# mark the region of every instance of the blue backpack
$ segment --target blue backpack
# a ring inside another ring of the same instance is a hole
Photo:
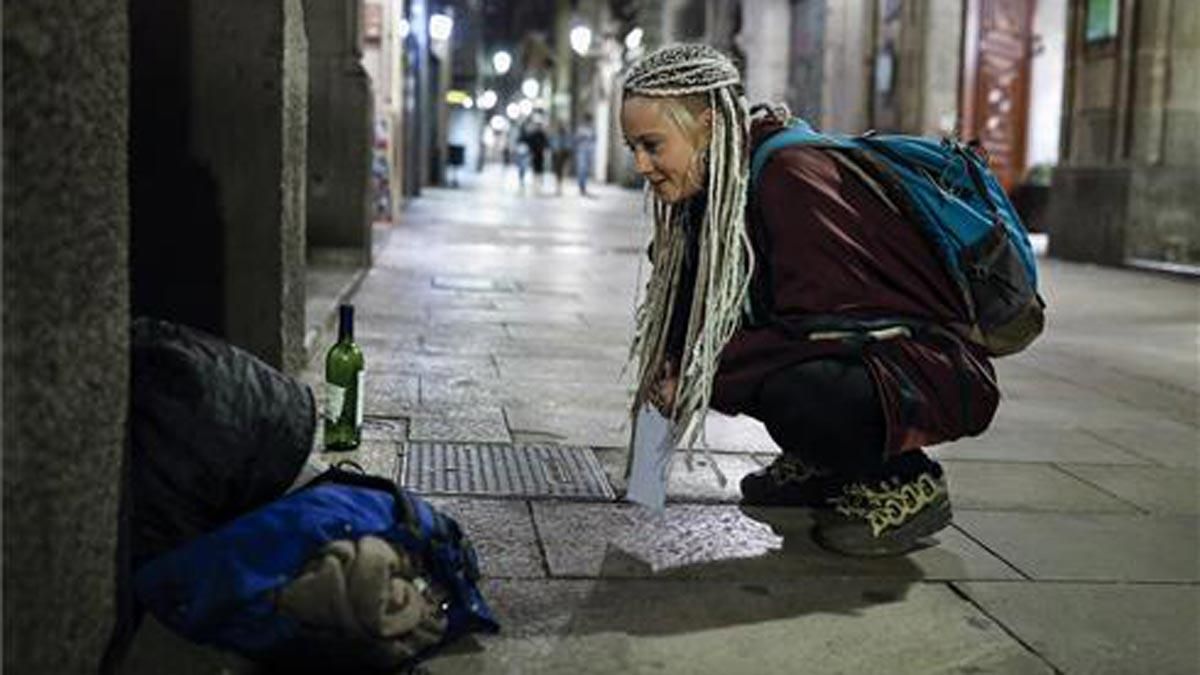
[[[916,224],[933,244],[952,279],[958,286],[972,315],[967,337],[986,348],[992,356],[1012,355],[1028,346],[1044,329],[1044,303],[1037,291],[1037,274],[1034,252],[1019,217],[983,157],[970,146],[954,140],[895,135],[836,136],[818,133],[802,120],[793,118],[788,125],[757,146],[751,160],[751,194],[755,194],[760,173],[774,152],[796,144],[827,148],[850,163],[873,190],[880,191],[905,217]]]
[[[446,627],[441,640],[405,662],[419,660],[451,640],[473,631],[494,632],[499,628],[475,583],[479,576],[475,552],[455,521],[386,479],[332,469],[308,485],[141,565],[133,574],[133,588],[138,600],[162,623],[195,642],[235,651],[255,660],[295,672],[360,672],[381,667],[360,645],[348,644],[328,632],[304,624],[276,610],[275,598],[315,554],[332,541],[373,536],[398,546],[420,565],[423,575],[444,594],[441,607]]]

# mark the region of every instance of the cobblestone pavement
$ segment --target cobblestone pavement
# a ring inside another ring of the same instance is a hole
[[[1050,308],[1048,333],[1026,353],[996,362],[1005,400],[991,429],[983,436],[934,449],[947,467],[956,520],[932,545],[906,557],[882,560],[843,559],[821,551],[809,538],[810,516],[802,510],[778,510],[763,522],[738,509],[736,482],[778,452],[759,425],[745,418],[710,417],[708,438],[730,483],[722,489],[709,471],[674,470],[666,513],[654,519],[621,502],[434,497],[476,539],[485,571],[484,590],[504,626],[501,635],[467,639],[424,666],[431,673],[1051,673],[1195,673],[1200,666],[1198,523],[1197,317],[1197,285],[1141,273],[1043,261],[1044,289]],[[560,444],[593,448],[619,492],[631,378],[622,374],[647,236],[639,193],[599,185],[596,199],[516,192],[513,177],[492,172],[456,190],[430,189],[411,203],[352,299],[358,309],[357,332],[368,362],[367,442],[351,456],[374,472],[397,476],[406,442],[418,441]]]

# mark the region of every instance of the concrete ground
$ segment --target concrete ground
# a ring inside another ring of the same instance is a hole
[[[478,545],[485,575],[483,589],[504,628],[500,635],[467,638],[423,667],[430,673],[1046,673],[1200,673],[1200,580],[1198,470],[1200,459],[1197,285],[1172,278],[1044,260],[1041,265],[1049,314],[1048,331],[1028,352],[996,362],[1004,399],[992,428],[981,437],[933,449],[948,470],[955,524],[915,554],[888,560],[845,559],[823,552],[809,539],[810,515],[799,509],[749,515],[737,507],[737,480],[779,452],[758,423],[711,415],[707,437],[730,484],[722,489],[709,471],[675,468],[666,513],[654,518],[624,503],[437,497],[431,500],[456,516]],[[368,442],[351,456],[373,471],[395,476],[406,441],[549,442],[594,447],[619,491],[631,380],[622,371],[631,334],[634,297],[645,276],[646,227],[640,193],[599,185],[595,198],[517,192],[514,176],[495,171],[453,190],[430,189],[411,204],[355,293],[358,339],[368,359]]]

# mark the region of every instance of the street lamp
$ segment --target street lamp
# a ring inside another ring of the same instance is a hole
[[[521,85],[521,91],[526,97],[531,99],[537,97],[540,87],[536,79],[532,78],[526,78]]]
[[[429,33],[431,38],[436,41],[445,41],[449,39],[453,30],[453,19],[445,14],[433,14],[429,20]]]
[[[534,108],[534,102],[530,99],[523,99],[519,104],[519,110],[521,114],[525,116],[529,116],[533,112]]]
[[[472,98],[468,96],[462,100],[461,105],[465,109],[472,109],[474,106],[474,102]]]
[[[497,74],[502,75],[506,74],[510,69],[512,62],[512,57],[508,52],[501,50],[494,53],[492,60],[494,68]]]
[[[506,115],[509,119],[514,120],[519,119],[521,111],[520,107],[516,102],[510,103],[506,106]]]
[[[496,104],[498,100],[498,96],[494,90],[489,89],[480,94],[477,101],[478,106],[482,110],[491,110]]]
[[[569,41],[572,48],[579,56],[586,56],[590,47],[592,38],[592,32],[590,28],[585,25],[578,25],[571,29],[569,36]]]
[[[627,34],[624,40],[625,45],[629,51],[636,51],[641,47],[644,35],[643,29],[639,27],[635,27]]]

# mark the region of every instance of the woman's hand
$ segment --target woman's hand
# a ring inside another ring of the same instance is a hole
[[[674,407],[678,386],[678,368],[673,361],[667,360],[663,365],[650,389],[649,396],[649,402],[657,408],[663,415],[669,415]]]

